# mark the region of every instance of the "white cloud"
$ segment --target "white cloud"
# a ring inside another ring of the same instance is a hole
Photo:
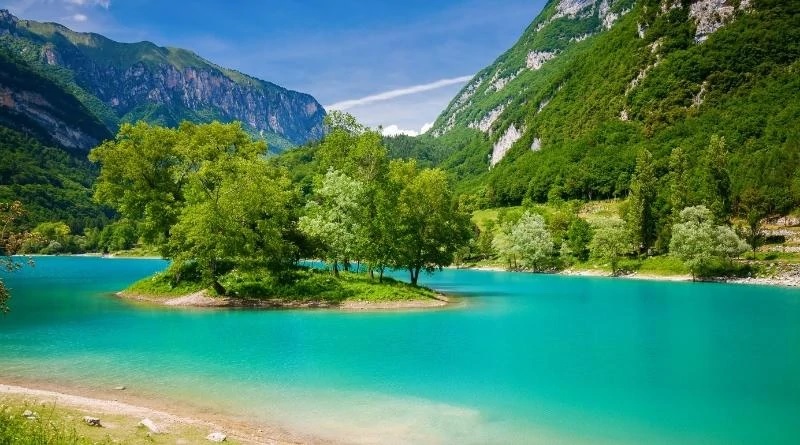
[[[434,123],[425,123],[419,131],[404,129],[401,128],[397,125],[393,124],[386,127],[382,128],[382,135],[390,137],[400,135],[405,135],[414,137],[425,133],[431,129]]]
[[[89,19],[88,18],[86,15],[78,13],[79,14],[75,14],[70,18],[74,21],[79,22],[85,22]]]
[[[342,101],[324,107],[329,110],[345,110],[359,106],[391,100],[400,97],[438,89],[455,84],[464,83],[472,79],[473,76],[463,76],[458,78],[442,79],[434,82],[398,89],[392,90],[356,99]]]
[[[393,124],[383,128],[381,133],[385,136],[391,137],[401,135],[414,136],[418,136],[418,132],[413,130],[401,129],[396,125]]]

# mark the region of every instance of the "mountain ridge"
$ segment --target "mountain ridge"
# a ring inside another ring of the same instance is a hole
[[[141,120],[172,126],[183,120],[199,122],[240,120],[251,134],[267,138],[271,146],[281,149],[294,145],[301,145],[321,137],[324,132],[321,124],[326,111],[313,97],[215,64],[189,50],[158,46],[151,42],[119,43],[97,33],[79,33],[57,23],[18,19],[6,10],[0,10],[0,45],[19,56],[35,69],[58,80],[67,89],[76,93],[80,100],[114,132],[120,123]]]

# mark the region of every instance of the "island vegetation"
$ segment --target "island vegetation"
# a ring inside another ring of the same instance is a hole
[[[434,293],[417,287],[420,274],[450,265],[457,250],[465,245],[473,234],[469,215],[457,206],[447,175],[441,169],[419,168],[414,160],[389,160],[380,134],[364,127],[347,114],[333,113],[327,117],[328,134],[317,148],[318,163],[308,183],[293,183],[286,168],[265,157],[266,145],[250,137],[238,124],[185,124],[173,129],[141,123],[122,126],[115,139],[103,143],[89,154],[100,167],[94,198],[119,212],[118,228],[127,227],[136,241],[151,247],[173,262],[165,273],[137,284],[130,293],[167,295],[206,289],[213,295],[251,300],[318,301],[329,304],[356,299],[373,301],[431,299]],[[387,269],[407,269],[410,286],[384,277]],[[301,266],[302,259],[322,259],[329,274]],[[65,234],[55,228],[55,237]]]

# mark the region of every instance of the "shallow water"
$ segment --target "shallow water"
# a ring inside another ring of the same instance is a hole
[[[425,285],[461,296],[468,303],[461,308],[410,312],[350,313],[331,311],[235,311],[147,308],[114,298],[112,292],[167,265],[160,260],[47,257],[36,259],[37,265],[6,277],[14,293],[11,313],[0,319],[0,376],[78,384],[102,389],[124,384],[137,394],[164,397],[348,443],[607,443],[800,444],[800,291],[782,288],[716,284],[656,282],[456,270],[448,270],[422,278]]]

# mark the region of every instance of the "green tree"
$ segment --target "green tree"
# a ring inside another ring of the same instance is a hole
[[[619,261],[625,256],[629,254],[633,251],[633,246],[630,239],[630,232],[623,221],[618,219],[612,219],[604,222],[595,229],[593,238],[589,245],[591,256],[610,264],[612,270],[612,274],[617,275],[619,272]]]
[[[178,149],[180,131],[139,122],[135,124],[123,124],[114,139],[105,142],[90,152],[89,159],[101,166],[95,189],[95,200],[116,209],[123,216],[140,224],[139,228],[145,241],[161,246],[165,245],[171,228],[176,222],[184,202],[183,187],[188,175],[184,160]]]
[[[518,222],[514,225],[511,231],[511,240],[525,265],[535,271],[541,271],[553,253],[553,243],[551,235],[546,226],[544,219],[541,215],[525,212]]]
[[[220,294],[226,293],[218,279],[232,261],[247,264],[260,264],[276,268],[284,267],[294,256],[295,248],[288,238],[294,229],[291,206],[296,200],[286,172],[270,165],[262,156],[266,151],[265,142],[253,140],[238,123],[229,124],[213,123],[200,125],[184,123],[174,130],[141,124],[123,126],[114,141],[109,141],[92,151],[91,158],[102,165],[96,193],[96,199],[112,206],[128,221],[140,230],[144,241],[159,248],[164,256],[175,260],[174,267],[179,269],[186,263],[195,263],[206,280]]]
[[[670,155],[669,166],[670,170],[669,175],[669,181],[670,203],[673,218],[673,222],[678,221],[680,212],[689,205],[689,164],[685,152],[679,147],[672,150]]]
[[[671,253],[681,259],[691,271],[693,279],[702,274],[703,268],[709,265],[714,259],[725,259],[729,260],[747,250],[747,246],[728,226],[714,226],[714,214],[703,205],[685,208],[680,214],[680,221],[673,226],[673,233],[670,245]]]
[[[635,248],[640,254],[645,252],[652,247],[657,235],[656,228],[656,218],[654,210],[654,205],[657,192],[657,186],[653,158],[649,151],[643,150],[637,158],[636,166],[630,187],[629,203],[626,215],[626,221],[629,227]]]
[[[753,258],[755,258],[756,252],[759,246],[763,243],[764,239],[762,228],[763,221],[768,215],[768,208],[765,197],[758,189],[752,188],[747,188],[740,196],[738,210],[739,216],[743,218],[746,224],[746,240],[752,250]]]
[[[187,203],[173,228],[169,248],[178,268],[186,262],[197,262],[205,278],[218,294],[224,295],[227,291],[219,282],[219,277],[227,271],[226,262],[231,260],[246,259],[246,265],[260,265],[274,270],[283,268],[291,261],[293,246],[285,240],[290,224],[290,205],[294,199],[290,181],[285,172],[271,167],[262,159],[250,160],[239,159],[232,162],[210,195],[201,178],[193,178],[186,193]]]
[[[728,169],[728,152],[724,138],[714,134],[710,140],[709,144],[701,159],[701,169],[699,190],[702,201],[713,213],[718,220],[725,220],[730,213],[731,180]]]
[[[398,237],[396,241],[397,254],[394,260],[394,267],[407,269],[410,274],[410,280],[413,285],[417,285],[420,271],[424,270],[430,272],[451,264],[456,250],[468,242],[472,234],[469,216],[457,208],[445,173],[438,169],[428,169],[417,171],[415,161],[392,161],[390,169],[394,181],[405,184],[399,195],[397,210]]]
[[[331,169],[320,180],[313,199],[306,205],[306,214],[299,219],[299,229],[308,236],[319,240],[324,247],[326,260],[330,263],[334,274],[339,275],[339,265],[358,257],[359,235],[361,228],[360,212],[362,208],[366,190],[364,184],[336,170]]]
[[[517,268],[517,261],[519,256],[519,252],[517,246],[512,240],[510,234],[512,225],[508,224],[503,224],[493,238],[492,243],[492,249],[496,252],[497,256],[505,261],[509,269],[512,270]]]
[[[589,246],[593,237],[593,230],[590,224],[584,218],[576,218],[570,223],[563,246],[566,246],[570,254],[580,261],[587,261],[590,253]]]

